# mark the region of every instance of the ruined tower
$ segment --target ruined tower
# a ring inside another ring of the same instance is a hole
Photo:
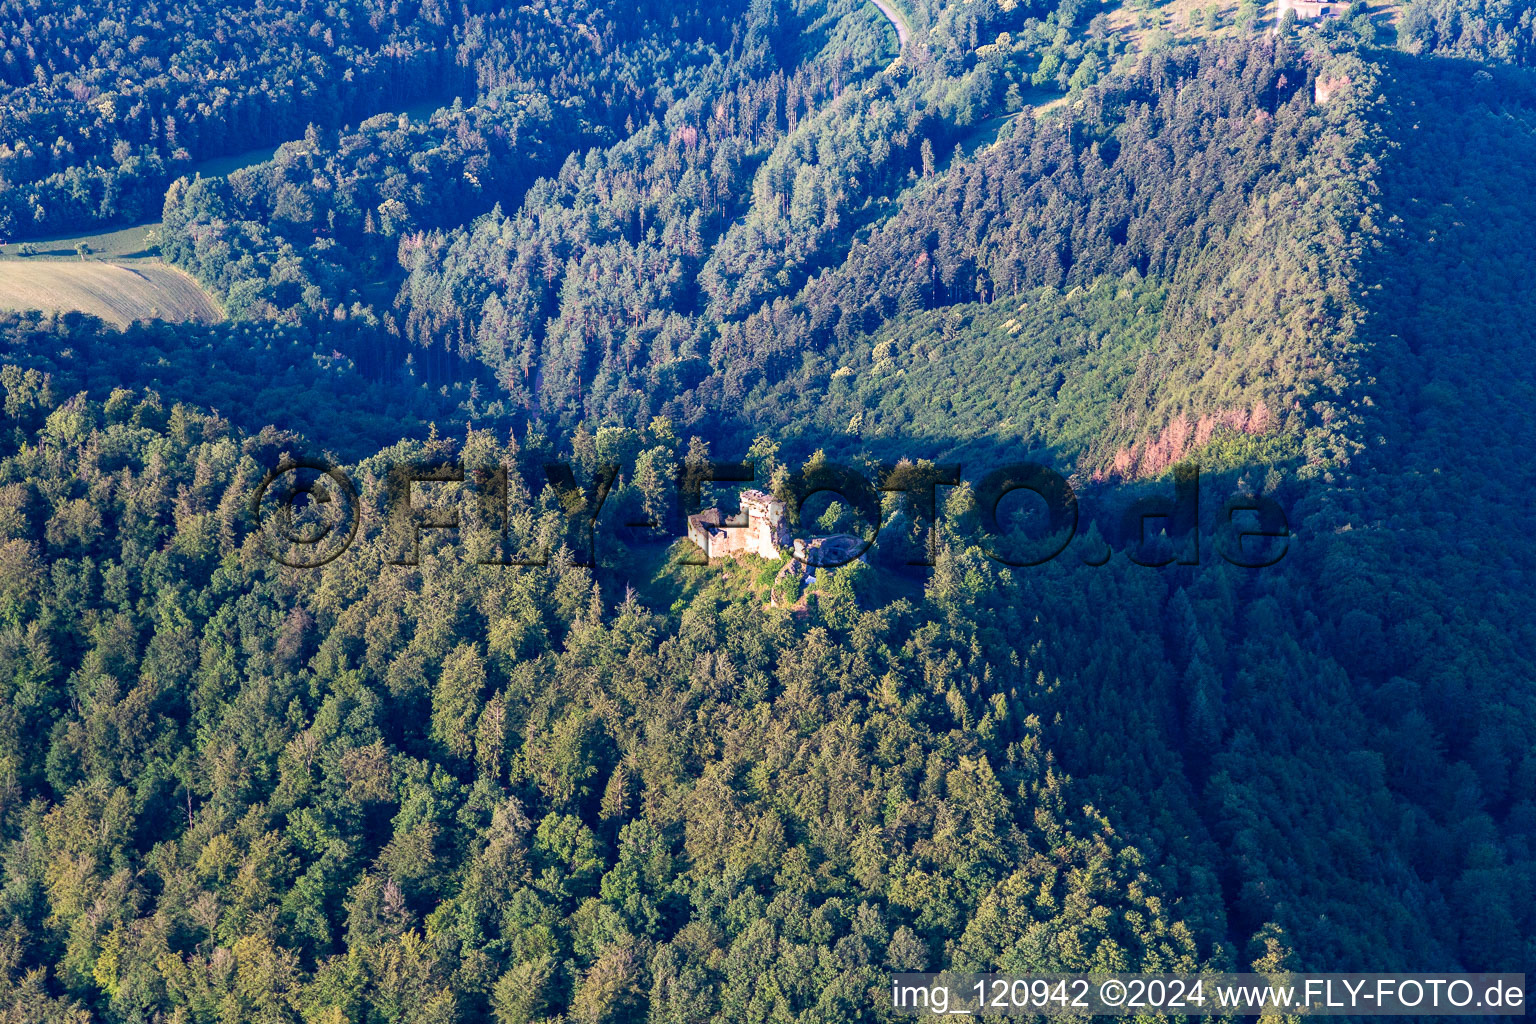
[[[726,520],[718,507],[709,508],[687,519],[687,537],[702,549],[710,559],[748,553],[772,560],[781,558],[792,542],[784,502],[756,489],[742,492],[739,505],[740,513],[734,523]]]

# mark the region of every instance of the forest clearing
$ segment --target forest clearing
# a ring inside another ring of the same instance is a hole
[[[10,260],[0,263],[0,308],[52,312],[77,311],[94,315],[121,328],[141,319],[214,322],[224,318],[218,304],[186,272],[155,262],[141,262],[131,267],[112,263],[84,261],[73,263],[59,261],[25,262]]]

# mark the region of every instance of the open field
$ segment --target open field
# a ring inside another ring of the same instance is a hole
[[[89,255],[117,261],[143,261],[158,262],[148,239],[149,232],[160,227],[158,221],[114,230],[59,236],[31,241],[30,245],[36,248],[34,254],[23,258],[27,263],[66,260],[77,265],[81,261],[75,245],[82,242],[87,246]],[[17,243],[11,243],[0,250],[0,257],[16,257],[21,246]],[[14,260],[3,264],[8,268]]]
[[[240,153],[210,158],[196,163],[186,172],[188,176],[216,177],[225,176],[241,169],[263,163],[272,159],[277,148],[274,144],[249,150]]]
[[[187,274],[152,260],[126,265],[92,261],[36,261],[0,260],[0,308],[19,310],[68,311],[76,310],[97,316],[121,327],[142,319],[215,321],[223,318],[217,303]]]

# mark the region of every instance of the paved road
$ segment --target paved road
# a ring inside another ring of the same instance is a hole
[[[910,29],[901,14],[894,9],[886,0],[870,0],[893,25],[898,35],[899,48],[904,51],[911,37]]]

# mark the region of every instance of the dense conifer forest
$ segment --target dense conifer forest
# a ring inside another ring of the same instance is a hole
[[[1424,0],[1305,23],[1250,3],[1212,8],[1177,37],[1156,1],[910,0],[883,12],[852,0],[763,0],[727,4],[398,2],[0,3],[0,275],[43,235],[151,223],[157,257],[192,274],[226,313],[218,323],[109,325],[83,313],[0,312],[0,1022],[589,1023],[882,1021],[892,971],[1519,971],[1536,962],[1536,648],[1526,592],[1535,560],[1536,304],[1536,94],[1530,4]],[[788,500],[794,535],[862,534],[867,557],[802,576],[757,555],[703,561],[683,538],[691,501],[733,510],[741,486],[709,462],[752,463],[753,484]],[[293,459],[337,467],[302,521],[355,511],[356,538],[323,567],[282,565],[260,508],[266,478]],[[1051,524],[1023,492],[1000,498],[987,474],[1028,460],[1074,488],[1077,530],[1049,562],[1015,556]],[[427,530],[402,534],[390,501],[407,465],[436,478],[406,490]],[[1252,554],[1237,508],[1281,516],[1285,535]],[[254,148],[271,154],[226,174],[199,165]],[[1167,513],[1198,465],[1198,513]]]

